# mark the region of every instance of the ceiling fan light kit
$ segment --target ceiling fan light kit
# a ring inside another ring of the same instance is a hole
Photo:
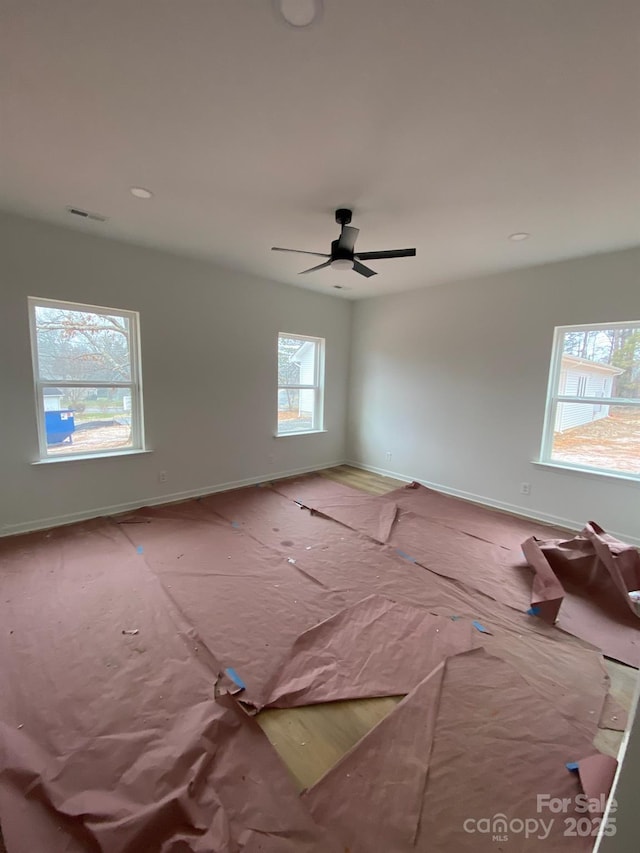
[[[355,244],[360,230],[348,224],[352,221],[352,210],[341,208],[335,211],[336,222],[341,226],[340,236],[331,242],[331,250],[330,254],[276,247],[272,247],[272,251],[292,252],[326,258],[327,260],[300,273],[307,274],[328,267],[341,271],[352,270],[366,277],[370,277],[378,273],[361,262],[365,260],[373,260],[416,256],[416,248],[388,250],[355,253]]]
[[[337,258],[331,261],[331,266],[333,270],[341,271],[345,271],[353,269],[353,262],[346,258]]]

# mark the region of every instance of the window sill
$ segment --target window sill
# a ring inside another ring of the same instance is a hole
[[[90,460],[102,459],[106,458],[111,459],[126,456],[144,455],[152,452],[151,450],[139,449],[130,450],[110,453],[110,452],[90,454],[71,454],[43,459],[29,463],[36,466],[41,465],[48,465],[53,463],[57,463],[73,461]]]
[[[318,430],[311,430],[299,431],[287,433],[278,433],[274,434],[274,438],[285,438],[305,435],[309,435],[325,433],[329,430],[323,429]]]
[[[622,481],[634,485],[640,485],[640,475],[619,473],[595,469],[556,462],[549,462],[537,460],[532,460],[532,464],[538,467],[550,469],[555,471],[603,478],[615,481]]]

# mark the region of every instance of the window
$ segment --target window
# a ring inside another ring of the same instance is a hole
[[[640,322],[556,328],[552,358],[541,461],[586,470],[620,474],[640,480]]]
[[[283,435],[321,430],[323,425],[324,343],[324,339],[283,333],[278,335],[278,397],[277,402],[278,424],[277,435]]]
[[[30,298],[29,305],[37,416],[41,459],[77,457],[83,455],[109,455],[143,449],[143,431],[138,324],[138,312],[125,311]]]

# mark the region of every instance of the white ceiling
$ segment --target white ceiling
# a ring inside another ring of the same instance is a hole
[[[336,294],[335,283],[351,288],[343,294],[356,297],[441,283],[459,278],[634,245],[640,242],[640,6],[637,0],[325,0],[322,21],[308,29],[294,29],[277,19],[271,0],[3,0],[1,75],[3,117],[0,207],[113,237],[205,256],[225,265]],[[326,252],[338,232],[332,212],[338,206],[353,207],[360,251],[417,246],[417,258],[370,262],[380,273],[372,278],[326,270],[300,278],[296,276],[315,259],[269,252],[272,245]],[[109,216],[108,223],[87,223],[64,212],[68,204]],[[132,185],[148,187],[156,194],[151,201],[135,200],[127,190]],[[509,233],[531,231],[530,240],[512,244]]]

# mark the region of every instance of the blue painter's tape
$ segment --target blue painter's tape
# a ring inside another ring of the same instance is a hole
[[[536,605],[537,606],[533,606],[528,610],[526,611],[527,615],[538,615],[540,612],[540,608]]]
[[[472,623],[475,628],[480,632],[488,634],[490,633],[482,624],[477,621],[473,621]]]
[[[398,555],[412,563],[416,563],[416,560],[406,553],[399,549],[397,549],[396,552]]]
[[[239,523],[235,521],[232,521],[231,524],[232,527],[237,529],[238,528],[240,527]]]
[[[236,685],[242,689],[246,689],[246,685],[237,673],[234,668],[227,668],[225,671],[228,676]]]
[[[143,552],[143,547],[144,546],[141,545],[137,546],[137,552],[138,554],[142,554]]]
[[[565,765],[568,771],[576,772],[579,770],[579,766],[578,762],[570,762]]]

